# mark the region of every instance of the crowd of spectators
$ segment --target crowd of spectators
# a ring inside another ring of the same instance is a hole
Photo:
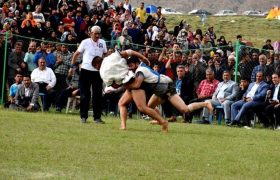
[[[147,14],[144,2],[141,2],[137,8],[133,10],[129,0],[125,0],[117,4],[113,0],[103,1],[97,0],[90,4],[82,0],[39,1],[35,0],[19,1],[10,0],[1,2],[0,47],[0,53],[4,54],[5,31],[9,33],[6,79],[7,88],[11,90],[9,101],[12,105],[16,103],[17,91],[13,86],[21,86],[19,75],[24,75],[27,80],[26,89],[30,86],[28,78],[32,81],[31,86],[37,88],[33,83],[37,83],[40,93],[44,93],[45,102],[43,109],[48,111],[51,103],[55,104],[56,109],[59,113],[65,105],[66,97],[78,95],[79,91],[79,68],[69,71],[72,66],[71,61],[73,54],[77,48],[77,44],[89,36],[89,29],[93,26],[98,26],[102,29],[101,34],[107,45],[109,55],[117,48],[122,50],[129,49],[137,50],[150,59],[151,66],[159,72],[169,76],[174,81],[177,91],[186,103],[211,99],[217,87],[219,82],[225,82],[225,71],[233,81],[234,71],[238,72],[239,80],[254,83],[258,73],[262,71],[263,81],[269,85],[276,85],[279,92],[279,82],[273,81],[273,75],[279,75],[280,57],[278,53],[271,44],[269,38],[261,50],[252,48],[242,47],[238,58],[240,62],[236,65],[236,58],[234,44],[223,36],[217,37],[214,27],[210,26],[205,33],[200,28],[193,31],[191,25],[183,21],[171,30],[167,30],[165,17],[161,12],[161,7],[157,7],[157,13]],[[172,111],[169,104],[163,105],[166,116],[175,121],[176,112]],[[227,107],[226,118],[230,124],[233,120]],[[2,55],[0,70],[2,76],[4,65]],[[238,35],[237,40],[243,45],[242,36]],[[34,105],[30,94],[26,93],[30,100],[30,104]],[[275,101],[279,104],[279,100],[272,94]],[[29,110],[38,109],[27,106]],[[238,100],[231,97],[232,102]],[[110,96],[104,92],[106,98]],[[115,95],[113,102],[117,102]],[[77,62],[82,61],[80,56]],[[264,120],[267,127],[269,123]],[[178,69],[182,74],[178,75]],[[30,78],[26,74],[31,74]],[[209,84],[214,87],[209,88]],[[220,97],[224,95],[218,93]],[[219,105],[224,103],[219,101]]]

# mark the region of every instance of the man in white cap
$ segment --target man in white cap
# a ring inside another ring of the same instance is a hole
[[[107,51],[106,42],[102,39],[100,39],[101,29],[99,26],[92,26],[90,33],[90,37],[82,41],[77,50],[74,54],[72,60],[72,66],[75,66],[77,59],[80,54],[83,54],[79,84],[80,82],[80,95],[81,99],[80,108],[80,117],[82,123],[86,123],[88,116],[89,104],[92,93],[93,118],[96,123],[105,123],[101,119],[102,108],[101,103],[102,105],[102,80],[99,72],[96,68],[92,66],[92,62],[96,56],[102,57],[106,55]]]

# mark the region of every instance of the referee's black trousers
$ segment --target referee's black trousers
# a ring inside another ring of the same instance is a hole
[[[102,90],[103,82],[100,76],[100,75],[99,71],[91,71],[83,69],[81,69],[79,81],[80,91],[80,117],[83,118],[87,119],[88,117],[88,113],[90,102],[91,96],[92,96],[93,116],[94,120],[100,119],[101,117],[103,101],[102,100]]]

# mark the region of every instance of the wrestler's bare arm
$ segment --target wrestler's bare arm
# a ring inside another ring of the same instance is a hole
[[[150,61],[143,55],[141,53],[128,49],[130,50],[121,51],[120,53],[121,57],[126,58],[131,57],[129,56],[134,56],[138,57],[141,61],[148,65],[150,65]]]
[[[139,89],[139,88],[141,85],[144,79],[144,77],[140,75],[140,76],[135,77],[134,81],[130,83],[125,85],[125,88],[131,90]]]

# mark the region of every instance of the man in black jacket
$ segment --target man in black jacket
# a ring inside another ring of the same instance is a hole
[[[279,90],[280,88],[280,79],[279,74],[275,73],[273,73],[272,78],[273,85],[271,86],[270,90],[267,91],[266,103],[267,103],[264,109],[264,116],[265,117],[261,118],[264,125],[266,127],[275,125],[276,128],[280,130],[280,123],[279,118],[280,104],[279,106],[280,96]]]

